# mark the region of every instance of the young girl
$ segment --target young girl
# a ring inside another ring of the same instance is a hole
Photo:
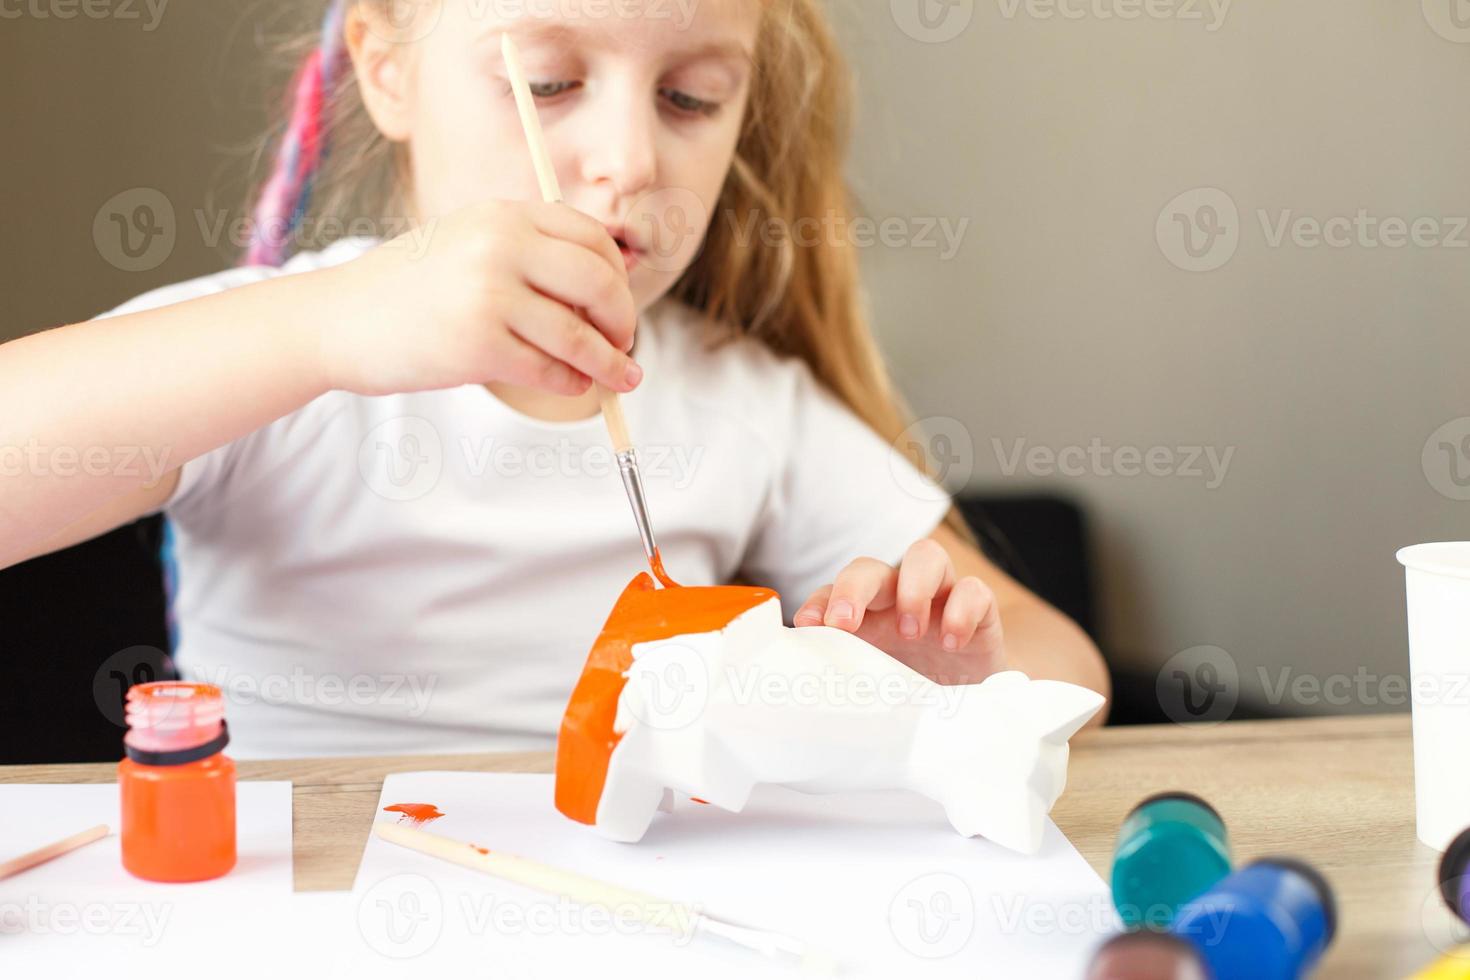
[[[861,312],[854,248],[765,231],[848,214],[842,169],[847,80],[817,0],[532,4],[518,17],[480,0],[336,0],[297,82],[295,112],[261,206],[248,267],[151,292],[95,322],[45,332],[0,347],[0,444],[71,448],[96,464],[73,476],[39,465],[8,484],[0,505],[0,567],[62,548],[162,509],[174,537],[176,660],[185,676],[223,685],[238,757],[548,748],[591,641],[643,556],[598,411],[597,381],[620,393],[641,456],[655,530],[672,576],[689,586],[742,579],[778,589],[793,625],[849,629],[939,682],[975,682],[1002,666],[1108,691],[1103,661],[1081,630],[982,558],[946,495],[891,446],[905,425]],[[499,47],[503,31],[517,37],[567,203],[542,205]],[[412,229],[393,240],[349,239],[281,261],[314,186],[317,212],[408,219]],[[110,452],[142,449],[167,472],[151,484],[133,467],[100,465]]]

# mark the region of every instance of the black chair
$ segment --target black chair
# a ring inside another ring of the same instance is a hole
[[[105,761],[121,759],[122,697],[128,684],[170,677],[163,653],[168,646],[158,549],[162,521],[152,517],[83,544],[0,571],[0,659],[13,669],[0,698],[0,764]]]

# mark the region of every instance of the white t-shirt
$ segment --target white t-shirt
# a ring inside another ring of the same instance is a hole
[[[479,385],[443,391],[372,398],[334,391],[256,432],[185,464],[166,511],[175,539],[177,662],[184,676],[224,687],[234,755],[240,758],[549,749],[586,655],[622,589],[646,564],[601,416],[574,422],[544,422],[517,413]],[[710,350],[713,331],[697,312],[666,298],[640,318],[635,351],[646,380],[622,401],[640,459],[654,529],[670,575],[684,585],[725,584],[737,574],[780,591],[787,623],[803,601],[859,555],[895,563],[910,544],[933,531],[950,507],[949,497],[817,383],[805,364],[744,338]],[[111,316],[177,303],[262,279],[347,262],[376,243],[358,238],[293,258],[282,270],[237,269],[151,292],[106,315]]]

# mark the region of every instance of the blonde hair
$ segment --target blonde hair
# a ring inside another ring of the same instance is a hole
[[[873,430],[931,476],[935,473],[920,440],[903,440],[912,418],[894,387],[870,329],[862,295],[857,249],[852,242],[825,236],[815,244],[796,241],[791,233],[805,219],[821,219],[829,227],[849,227],[854,204],[844,174],[852,104],[852,78],[819,0],[760,0],[764,9],[756,49],[748,109],[731,166],[701,252],[668,294],[702,313],[733,336],[749,336],[808,365],[817,379]],[[367,115],[351,71],[341,71],[324,96],[332,148],[316,176],[313,213],[335,217],[407,214],[407,167],[403,149],[384,140]],[[955,507],[944,521],[963,540],[975,544],[975,537]],[[739,234],[754,227],[778,230],[775,240]],[[318,40],[316,34],[296,45],[294,55],[311,49]]]

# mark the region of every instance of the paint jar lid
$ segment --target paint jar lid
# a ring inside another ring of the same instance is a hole
[[[1203,978],[1208,975],[1204,960],[1194,945],[1182,937],[1167,932],[1139,929],[1116,935],[1100,946],[1093,955],[1087,980],[1110,980],[1124,975],[1132,980],[1167,976],[1173,980],[1195,976]]]
[[[220,688],[211,684],[168,681],[130,686],[126,696],[125,717],[129,729],[123,741],[130,755],[168,755],[197,749],[227,737],[224,719],[224,700]]]
[[[1317,892],[1324,916],[1324,941],[1330,943],[1335,935],[1337,920],[1337,911],[1334,893],[1326,878],[1313,866],[1300,859],[1287,856],[1272,856],[1259,859],[1250,863],[1247,867],[1253,867],[1259,865],[1269,865],[1293,872],[1299,875]]]
[[[1138,803],[1129,814],[1134,813],[1154,803],[1165,801],[1180,801],[1189,803],[1199,806],[1223,824],[1223,819],[1214,807],[1198,795],[1184,791],[1164,791],[1147,797]]]

